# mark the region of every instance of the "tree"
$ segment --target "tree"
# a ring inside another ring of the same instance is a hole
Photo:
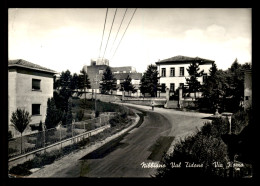
[[[80,72],[78,84],[78,88],[81,90],[81,94],[80,92],[78,95],[82,95],[82,90],[84,90],[84,92],[86,92],[86,88],[90,89],[91,88],[91,84],[88,78],[88,74],[87,73],[84,69],[84,67]]]
[[[203,70],[199,72],[200,68],[199,67],[199,63],[194,61],[195,62],[192,62],[187,70],[190,76],[190,78],[186,78],[186,82],[187,82],[189,88],[189,92],[194,92],[195,94],[195,100],[196,98],[196,93],[201,87],[200,83],[197,78],[201,76],[202,76],[202,75],[204,71],[205,70]]]
[[[118,89],[116,87],[116,79],[115,79],[109,66],[105,69],[105,70],[102,77],[102,82],[100,84],[101,92],[102,94],[106,94],[113,90],[114,90]]]
[[[121,83],[121,89],[119,90],[128,92],[128,95],[130,91],[133,93],[137,92],[136,91],[135,87],[133,86],[131,82],[132,80],[130,76],[128,75],[126,79]]]
[[[66,110],[68,110],[66,114],[66,119],[67,131],[70,132],[72,128],[72,122],[73,118],[72,113],[72,101],[70,97],[68,104],[68,109]]]
[[[47,113],[45,121],[45,125],[47,129],[53,128],[56,127],[61,120],[62,116],[62,111],[56,107],[54,98],[48,98],[47,103]]]
[[[16,111],[12,113],[11,120],[10,120],[12,124],[17,131],[21,133],[21,154],[22,152],[22,134],[31,121],[31,116],[30,116],[28,111],[17,108],[17,110]]]
[[[251,69],[251,65],[247,63],[242,65],[238,63],[238,61],[236,58],[235,60],[227,71],[228,75],[227,79],[228,85],[229,85],[227,89],[226,96],[227,97],[229,98],[229,102],[225,102],[229,105],[226,106],[232,105],[233,106],[228,109],[231,111],[236,111],[240,109],[242,105],[241,104],[244,98],[244,71],[250,69]]]
[[[207,106],[210,111],[215,111],[217,105],[219,105],[220,100],[220,91],[219,80],[217,77],[218,70],[216,64],[214,63],[213,62],[212,66],[209,71],[210,73],[206,80],[205,81],[204,85],[201,86],[202,94],[203,98],[200,99],[199,103],[204,103],[204,105],[201,105],[202,107]]]
[[[79,77],[75,72],[71,78],[70,83],[69,89],[70,87],[71,90],[75,90],[72,92],[76,92],[78,96],[79,82],[80,84],[79,80]]]
[[[56,94],[54,91],[54,97],[57,107],[62,111],[64,111],[64,109],[67,113],[68,103],[68,99],[73,96],[72,95],[74,91],[75,87],[77,87],[78,86],[74,84],[76,80],[76,75],[74,80],[71,79],[73,78],[69,70],[64,71],[66,72],[62,71],[62,72],[59,79],[54,83],[57,91]]]
[[[158,81],[160,77],[159,78],[158,73],[156,65],[151,65],[153,64],[149,65],[147,69],[143,75],[141,79],[140,90],[142,94],[149,93],[152,97],[156,97],[157,95],[157,91],[160,90],[159,87]]]
[[[66,125],[68,125],[72,124],[73,117],[72,116],[72,101],[73,100],[69,99],[68,108],[68,110],[66,114]]]

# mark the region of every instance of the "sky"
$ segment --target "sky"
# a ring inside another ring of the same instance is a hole
[[[252,10],[248,8],[222,8],[206,8],[202,9],[196,8],[136,8],[128,8],[119,31],[119,27],[126,9],[127,8],[109,8],[107,15],[101,51],[100,49],[107,8],[90,9],[86,8],[66,9],[44,8],[40,9],[34,8],[10,8],[8,11],[8,59],[23,59],[28,61],[59,72],[69,70],[73,73],[79,73],[84,65],[90,65],[91,58],[103,57],[109,59],[109,65],[113,67],[126,66],[134,66],[138,72],[144,72],[149,64],[155,64],[155,62],[175,56],[180,55],[191,57],[199,57],[214,60],[218,68],[225,70],[229,68],[236,58],[240,64],[252,61],[252,20],[251,16]],[[115,13],[116,13],[112,29],[111,27]]]

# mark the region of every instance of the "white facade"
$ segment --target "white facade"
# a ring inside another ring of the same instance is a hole
[[[47,104],[47,100],[53,96],[53,72],[48,72],[37,70],[32,69],[25,66],[21,67],[13,65],[14,66],[9,66],[8,75],[8,122],[9,130],[12,131],[13,137],[21,136],[19,132],[15,130],[10,121],[12,113],[16,111],[17,108],[24,109],[29,112],[31,116],[31,120],[30,125],[39,124],[40,121],[44,122],[46,117]],[[34,89],[33,81],[38,81],[39,89]],[[24,131],[23,135],[31,133],[29,125],[26,130]],[[36,111],[38,113],[32,113]]]
[[[191,63],[190,63],[186,61],[175,63],[176,62],[172,62],[168,61],[170,62],[162,62],[164,63],[157,62],[157,69],[159,73],[159,78],[160,76],[159,83],[160,85],[165,84],[165,88],[169,88],[171,92],[171,84],[172,84],[174,91],[182,84],[185,85],[187,85],[186,80],[186,78],[189,78],[189,74],[187,70],[189,67]],[[209,75],[209,70],[212,66],[212,63],[208,62],[209,63],[206,63],[199,65],[200,71],[203,70],[205,75],[203,76]],[[198,77],[198,81],[202,84],[203,84],[203,77]],[[184,73],[182,71],[181,73],[181,68],[183,69]],[[174,70],[174,74],[173,72]]]

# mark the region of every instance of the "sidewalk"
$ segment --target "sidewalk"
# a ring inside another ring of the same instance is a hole
[[[92,145],[86,146],[78,151],[74,152],[71,153],[65,156],[60,159],[56,160],[51,164],[47,165],[28,176],[28,178],[34,178],[49,177],[53,177],[53,175],[61,170],[66,170],[66,168],[73,166],[75,166],[75,164],[80,164],[79,159],[88,154],[99,148],[107,143],[125,133],[135,127],[140,119],[140,118],[137,114],[137,116],[134,122],[130,126],[115,134],[106,138],[104,140],[96,142]]]

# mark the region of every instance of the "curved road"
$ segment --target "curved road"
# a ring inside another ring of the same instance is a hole
[[[68,166],[60,164],[53,170],[44,170],[48,174],[37,175],[37,171],[29,177],[37,176],[38,177],[149,177],[157,172],[155,168],[142,168],[141,163],[144,162],[146,163],[151,162],[158,162],[158,155],[156,160],[151,160],[150,156],[152,153],[151,147],[155,145],[157,140],[161,137],[168,136],[174,136],[176,140],[173,140],[172,145],[178,141],[178,139],[190,134],[196,130],[196,127],[201,127],[206,120],[202,118],[209,117],[209,114],[204,114],[183,112],[161,108],[156,108],[153,112],[150,107],[130,104],[125,104],[125,105],[145,112],[144,122],[139,127],[132,130],[120,140],[116,147],[108,153],[104,155],[92,154],[94,156],[82,156],[79,159],[75,160]],[[171,150],[172,146],[168,149]]]
[[[155,113],[147,112],[147,116],[145,116],[143,124],[137,128],[135,128],[126,135],[120,142],[121,145],[111,152],[104,157],[99,158],[95,159],[88,159],[78,160],[76,164],[64,170],[61,170],[52,175],[54,177],[148,177],[155,173],[155,169],[146,169],[142,168],[141,163],[144,162],[151,162],[151,160],[147,160],[151,153],[149,149],[155,142],[159,136],[167,136],[171,130],[171,126],[167,119],[163,116],[159,114]]]

